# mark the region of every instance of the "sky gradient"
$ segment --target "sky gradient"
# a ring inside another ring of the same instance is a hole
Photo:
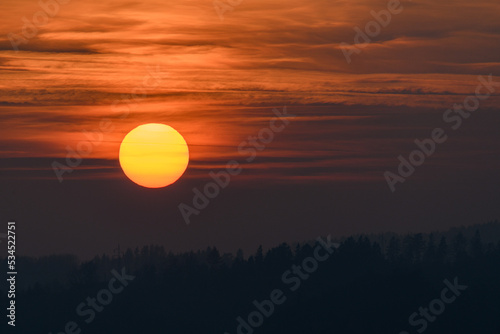
[[[392,230],[404,232],[483,222],[499,218],[497,209],[500,160],[499,124],[500,86],[455,132],[443,120],[443,113],[475,92],[479,75],[500,83],[500,3],[496,1],[402,1],[403,10],[348,63],[339,44],[354,44],[355,29],[375,19],[369,13],[387,9],[387,1],[277,1],[245,0],[219,18],[211,1],[70,1],[52,8],[54,16],[14,52],[9,36],[23,36],[23,27],[41,8],[37,1],[9,0],[0,3],[0,12],[5,13],[0,25],[0,178],[5,206],[2,218],[24,221],[27,253],[68,252],[86,256],[109,251],[119,243],[128,246],[156,243],[168,244],[172,250],[195,249],[213,244],[230,251],[240,247],[253,250],[261,243],[270,246],[280,241],[313,239],[322,234],[339,234]],[[139,189],[126,179],[117,162],[119,143],[130,130],[144,123],[166,123],[181,133],[189,145],[191,159],[185,175],[174,186],[159,190]],[[187,227],[177,209],[179,203],[191,203],[193,187],[204,187],[210,171],[222,170],[229,160],[241,161],[244,171]],[[397,171],[399,154],[406,157],[415,147],[414,140],[428,138],[435,127],[445,128],[449,139],[392,194],[384,178],[384,171]],[[238,150],[240,144],[257,134],[283,107],[294,117],[249,164]],[[98,143],[60,183],[53,170],[53,161],[65,163],[67,152],[90,138],[85,133],[98,131]],[[67,231],[62,241],[53,236],[63,231]]]

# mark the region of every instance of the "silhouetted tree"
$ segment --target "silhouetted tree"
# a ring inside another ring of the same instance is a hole
[[[442,236],[439,243],[436,254],[436,258],[438,262],[444,263],[446,260],[447,259],[448,247],[446,239],[444,236]]]
[[[295,246],[293,254],[287,242],[269,249],[264,257],[261,246],[246,261],[240,249],[235,256],[229,253],[220,254],[216,247],[178,254],[168,253],[161,246],[151,245],[134,250],[128,249],[123,256],[126,272],[137,276],[103,312],[98,312],[93,322],[82,328],[82,332],[100,334],[137,333],[167,331],[175,333],[238,333],[238,316],[245,320],[258,309],[254,304],[270,299],[270,292],[281,289],[286,297],[286,302],[281,305],[274,305],[274,313],[259,326],[258,332],[263,334],[278,333],[300,334],[307,333],[327,333],[333,328],[340,333],[398,333],[408,328],[408,318],[418,307],[440,297],[444,279],[458,278],[459,283],[469,286],[440,320],[428,323],[428,333],[483,334],[498,334],[499,330],[495,296],[500,295],[500,268],[500,242],[483,245],[479,232],[463,234],[453,231],[452,252],[448,254],[447,240],[443,235],[436,247],[436,235],[411,234],[401,237],[391,235],[384,257],[378,242],[365,236],[347,238],[338,249],[329,254],[324,249],[319,254],[328,254],[328,260],[317,262],[319,271],[304,272],[303,260],[313,258],[316,245],[311,242]],[[81,263],[70,257],[21,258],[23,273],[34,273],[41,268],[58,269],[62,279],[44,275],[27,289],[19,287],[19,306],[30,305],[22,309],[23,319],[31,320],[19,322],[19,333],[46,332],[59,333],[68,319],[75,319],[75,307],[108,286],[112,269],[121,271],[120,260],[104,255]],[[63,284],[71,272],[73,285]],[[0,282],[0,293],[6,290],[6,280]],[[0,259],[0,266],[6,266],[5,259]],[[289,280],[285,284],[282,274]]]
[[[431,263],[436,261],[436,254],[437,252],[434,238],[435,238],[433,233],[432,232],[429,236],[429,238],[426,251],[425,251],[423,259],[425,263],[426,262]]]
[[[400,240],[393,236],[390,240],[389,243],[387,250],[387,257],[390,262],[396,262],[400,255],[401,249]]]
[[[459,232],[455,237],[453,240],[453,252],[455,259],[455,261],[461,261],[466,259],[467,255],[467,241],[462,232]]]
[[[479,230],[476,230],[476,231],[471,241],[471,253],[472,257],[476,259],[482,257],[484,253],[483,252],[483,246],[482,244]]]

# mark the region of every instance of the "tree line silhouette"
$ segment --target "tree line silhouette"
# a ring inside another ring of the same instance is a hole
[[[438,297],[444,286],[442,280],[456,278],[469,288],[434,321],[429,323],[425,333],[500,333],[499,313],[500,281],[500,241],[483,242],[479,225],[471,236],[458,229],[453,237],[433,233],[386,237],[376,236],[349,237],[340,241],[340,247],[307,278],[297,291],[292,292],[282,283],[282,274],[293,265],[300,265],[305,258],[313,256],[315,242],[291,245],[284,243],[265,251],[260,246],[255,253],[245,257],[242,251],[221,254],[215,247],[177,254],[167,251],[161,246],[152,245],[118,252],[114,256],[104,255],[80,263],[76,257],[68,255],[18,259],[17,330],[23,333],[64,333],[64,325],[69,321],[77,321],[83,333],[97,334],[162,332],[167,333],[237,333],[237,317],[243,318],[256,309],[252,302],[268,299],[271,291],[277,288],[286,292],[286,302],[276,306],[274,311],[254,333],[391,333],[398,334],[402,331],[417,333],[417,327],[410,326],[408,319],[411,314]],[[95,320],[88,324],[75,313],[76,306],[106,287],[113,275],[111,270],[121,271],[122,267],[136,279],[96,316]],[[3,279],[0,288],[6,306],[6,285]],[[6,259],[1,259],[2,267],[6,269]],[[494,224],[500,232],[500,224]]]

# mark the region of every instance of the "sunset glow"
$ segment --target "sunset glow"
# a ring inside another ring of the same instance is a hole
[[[0,95],[0,177],[5,215],[25,222],[24,244],[38,255],[74,251],[89,256],[111,249],[110,242],[133,246],[159,242],[174,250],[196,249],[214,245],[254,251],[260,242],[269,245],[286,240],[305,240],[327,232],[348,235],[362,231],[417,231],[485,221],[499,217],[500,121],[500,2],[496,0],[339,0],[283,1],[246,0],[132,1],[106,0],[0,0]],[[284,108],[293,118],[267,142],[266,129]],[[226,183],[227,163],[235,160],[241,170],[213,199],[216,187]],[[189,230],[179,208],[182,203],[190,206]],[[74,237],[58,237],[69,222],[74,230]],[[478,84],[481,98],[473,112]],[[169,131],[151,131],[168,125]],[[137,127],[148,131],[129,133]]]

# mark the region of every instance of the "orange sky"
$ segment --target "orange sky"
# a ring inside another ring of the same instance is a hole
[[[281,242],[312,239],[324,234],[341,235],[379,231],[421,231],[482,222],[499,218],[500,118],[500,90],[481,104],[456,132],[443,122],[443,113],[475,92],[479,75],[493,74],[493,80],[500,83],[500,3],[496,0],[403,0],[403,12],[393,16],[389,25],[347,63],[339,44],[354,44],[355,28],[374,20],[370,13],[387,9],[387,1],[283,0],[244,0],[220,20],[211,0],[145,1],[72,0],[59,6],[59,11],[15,52],[7,36],[22,34],[24,16],[29,22],[40,9],[38,0],[4,0],[0,2],[0,195],[4,216],[18,221],[26,252],[31,254],[74,253],[87,257],[114,249],[118,243],[125,247],[157,243],[173,250],[191,250],[216,245],[223,250],[255,250],[259,244],[270,246]],[[123,174],[117,161],[120,141],[132,129],[143,123],[166,123],[181,133],[190,147],[191,160],[185,174],[171,186],[154,190],[138,187]],[[275,107],[296,116],[251,163],[245,163],[242,173],[187,227],[178,209],[179,204],[192,202],[194,187],[201,188],[210,180],[209,172],[222,169],[229,160],[245,161],[238,151],[239,144],[269,125]],[[398,169],[398,155],[406,156],[415,149],[414,140],[428,138],[435,127],[445,127],[449,138],[394,194],[390,191],[383,172]],[[74,149],[87,138],[84,132],[98,131],[102,123],[108,131],[74,171],[60,184],[51,166],[54,161],[65,163],[67,147]],[[124,114],[124,101],[145,87],[145,95]]]
[[[161,1],[72,1],[62,4],[54,17],[15,52],[7,37],[9,33],[22,34],[23,16],[30,20],[40,8],[37,1],[7,0],[0,5],[3,16],[0,25],[0,158],[65,158],[67,144],[73,147],[86,138],[81,132],[97,130],[102,119],[112,120],[113,130],[104,134],[103,143],[95,147],[81,167],[102,170],[114,167],[104,161],[117,159],[119,143],[126,133],[141,123],[161,122],[171,125],[184,135],[191,149],[190,176],[202,175],[236,157],[238,144],[250,135],[254,135],[273,117],[272,108],[286,106],[297,117],[251,165],[245,176],[330,179],[379,178],[384,167],[395,165],[395,156],[406,151],[404,146],[439,124],[439,114],[474,91],[478,75],[500,74],[499,4],[496,0],[475,2],[458,0],[402,2],[405,11],[392,17],[391,23],[349,64],[344,59],[339,43],[353,43],[354,27],[362,27],[371,20],[370,11],[386,9],[386,1],[281,1],[245,0],[221,21],[209,0],[169,2]],[[153,72],[158,78],[159,85],[150,87],[126,117],[112,104],[125,98],[136,88],[144,88],[143,80]],[[10,169],[51,170],[50,164],[11,163]],[[495,96],[481,104],[482,108],[495,108],[500,100]],[[456,141],[468,142],[470,138],[457,136]],[[23,173],[21,178],[39,175]],[[442,160],[454,158],[443,154]],[[74,172],[71,177],[84,177]]]

